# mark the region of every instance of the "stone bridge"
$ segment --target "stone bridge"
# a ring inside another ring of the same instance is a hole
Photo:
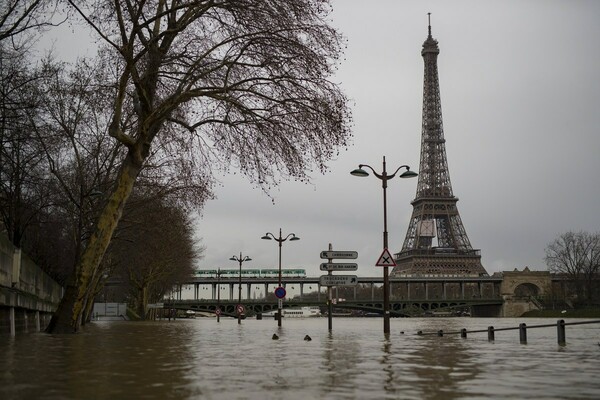
[[[429,311],[469,308],[474,316],[507,317],[518,317],[527,311],[544,308],[537,299],[557,290],[556,285],[562,285],[564,293],[565,278],[556,276],[546,271],[532,271],[526,266],[523,270],[504,271],[487,277],[415,276],[395,276],[390,278],[390,312],[396,316],[410,316]],[[235,306],[237,302],[233,297],[233,293],[237,293],[239,285],[246,286],[246,299],[250,298],[251,286],[265,286],[265,293],[270,293],[277,285],[277,280],[273,278],[244,277],[210,278],[192,278],[184,284],[194,286],[194,300],[182,300],[180,287],[176,290],[174,301],[169,303],[169,307],[210,312],[214,312],[216,305],[215,295],[218,291],[217,286],[229,286],[229,298],[220,301],[225,315],[235,315]],[[356,287],[336,288],[334,298],[345,297],[346,302],[336,304],[335,308],[349,308],[378,313],[382,310],[381,294],[378,290],[383,283],[382,277],[358,277],[359,285]],[[296,307],[304,305],[326,306],[327,302],[320,286],[318,277],[296,277],[285,280],[284,285],[296,285],[300,287],[300,295],[284,301],[284,307]],[[276,309],[276,300],[244,300],[241,302],[254,312],[261,313]],[[201,285],[212,286],[212,299],[199,299]],[[313,299],[303,291],[305,285],[317,286],[317,298]],[[363,291],[362,297],[357,295],[357,287],[361,287]]]

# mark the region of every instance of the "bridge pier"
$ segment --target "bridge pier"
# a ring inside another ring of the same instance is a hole
[[[375,286],[374,282],[371,282],[371,301],[374,301],[375,299]]]

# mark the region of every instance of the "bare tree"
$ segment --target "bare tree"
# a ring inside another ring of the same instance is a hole
[[[600,278],[600,233],[593,234],[581,231],[582,232],[569,232],[562,234],[547,246],[545,260],[548,267],[551,272],[567,274],[574,281],[577,295],[591,303],[596,295],[597,289]]]
[[[326,163],[349,138],[350,118],[346,99],[337,85],[329,80],[341,51],[342,40],[339,34],[327,24],[328,2],[317,0],[196,0],[114,1],[98,0],[69,3],[107,45],[113,61],[119,65],[119,74],[114,82],[115,93],[108,133],[126,148],[127,153],[121,163],[116,182],[100,215],[59,307],[47,330],[51,332],[75,332],[79,329],[86,293],[105,252],[138,176],[151,155],[167,167],[160,170],[167,178],[176,165],[187,171],[198,171],[203,179],[200,185],[190,185],[199,175],[180,176],[183,186],[203,188],[198,198],[188,197],[189,203],[203,202],[210,184],[212,166],[238,167],[252,180],[266,189],[280,178],[308,180],[313,167],[322,172],[326,171]]]
[[[0,5],[0,42],[10,40],[14,49],[22,49],[23,45],[30,40],[32,36],[36,36],[42,30],[48,27],[59,25],[52,22],[52,18],[60,4],[60,0],[4,0]]]
[[[44,183],[46,166],[41,147],[32,137],[27,115],[35,112],[41,101],[35,95],[35,87],[43,76],[43,70],[35,66],[31,59],[31,46],[46,27],[54,25],[52,19],[61,0],[7,0],[0,3],[0,212],[2,225],[14,245],[21,248],[24,235],[34,220],[40,220],[40,216],[46,212],[48,194],[47,187]]]
[[[115,275],[127,287],[131,304],[141,318],[145,319],[148,302],[158,302],[175,284],[183,281],[193,273],[193,266],[200,256],[202,251],[194,241],[194,229],[190,217],[181,209],[164,201],[147,202],[147,207],[127,206],[122,221],[116,234],[109,247],[107,254],[117,267]]]
[[[22,239],[31,223],[47,205],[47,187],[45,183],[47,166],[42,148],[32,135],[28,115],[36,113],[40,106],[40,99],[34,94],[44,72],[37,68],[30,68],[26,52],[5,49],[0,42],[0,216],[9,238],[15,246],[21,247]]]

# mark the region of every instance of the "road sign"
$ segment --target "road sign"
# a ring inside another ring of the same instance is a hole
[[[284,287],[280,286],[276,288],[274,294],[275,292],[275,296],[279,299],[281,299],[285,298],[286,294],[286,291]]]
[[[237,313],[239,314],[243,314],[245,310],[243,305],[242,304],[238,304],[236,307]]]
[[[396,266],[396,264],[392,257],[387,248],[385,248],[382,253],[377,262],[375,265],[378,266],[382,266],[387,267],[392,266]]]
[[[319,280],[319,284],[322,286],[354,286],[358,284],[358,277],[355,275],[322,275]]]
[[[354,251],[322,251],[320,254],[320,258],[323,259],[356,259],[358,256],[358,252]]]
[[[215,311],[215,313],[217,316],[221,315],[222,312],[220,308],[217,308]]]
[[[320,266],[320,270],[323,271],[356,271],[358,267],[358,264],[354,263],[321,263]]]

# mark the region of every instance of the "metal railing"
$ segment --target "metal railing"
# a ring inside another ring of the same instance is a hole
[[[467,334],[472,333],[482,333],[487,332],[488,336],[488,341],[495,341],[495,333],[500,331],[519,330],[520,344],[527,344],[527,329],[538,328],[557,327],[557,343],[562,346],[566,345],[566,326],[590,324],[600,323],[600,320],[569,322],[568,323],[563,320],[559,320],[554,324],[545,324],[528,326],[524,323],[520,323],[518,327],[497,328],[490,326],[486,329],[480,330],[472,330],[470,331],[464,328],[459,331],[444,332],[443,330],[439,330],[436,332],[428,332],[418,331],[417,335],[422,336],[435,335],[440,337],[447,335],[460,334],[462,338],[467,338]]]

